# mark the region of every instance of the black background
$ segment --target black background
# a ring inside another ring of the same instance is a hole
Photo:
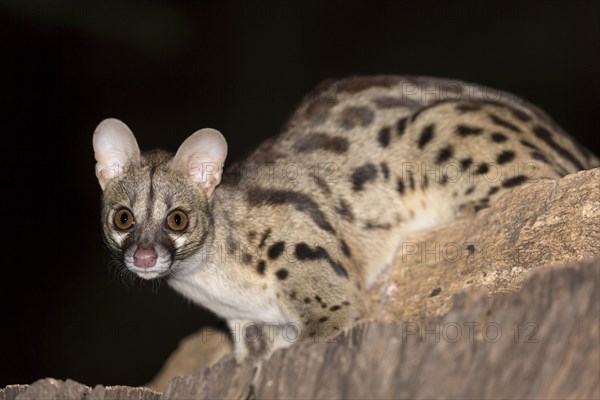
[[[165,287],[137,284],[127,289],[108,268],[108,256],[101,243],[99,216],[100,188],[95,178],[91,136],[98,121],[109,116],[121,118],[133,129],[143,150],[159,147],[174,151],[193,130],[209,126],[221,130],[228,138],[231,160],[238,159],[263,140],[277,131],[302,95],[324,78],[360,74],[413,74],[457,78],[507,90],[538,104],[589,148],[598,154],[600,67],[600,1],[527,2],[497,1],[396,2],[378,1],[288,1],[239,3],[109,0],[94,2],[49,0],[0,2],[2,118],[2,243],[0,317],[0,387],[10,383],[28,383],[42,377],[72,378],[91,385],[96,383],[138,385],[150,380],[180,338],[215,320]]]

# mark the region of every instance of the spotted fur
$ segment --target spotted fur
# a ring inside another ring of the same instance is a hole
[[[124,174],[105,188],[103,222],[105,239],[117,262],[130,247],[161,242],[176,261],[167,275],[170,285],[192,300],[226,318],[235,335],[236,328],[248,323],[252,339],[274,324],[277,338],[272,342],[239,340],[236,344],[238,355],[267,355],[275,348],[288,345],[295,340],[280,340],[290,323],[296,327],[300,338],[325,338],[367,313],[364,291],[395,257],[402,240],[408,233],[451,221],[467,206],[482,211],[516,186],[544,178],[555,179],[578,170],[599,166],[598,158],[581,147],[540,110],[514,95],[465,82],[420,77],[374,76],[324,82],[306,97],[278,136],[261,145],[247,159],[224,173],[223,182],[209,197],[182,174],[171,170],[169,153],[145,153],[130,162]],[[189,211],[192,224],[181,236],[186,242],[178,247],[178,239],[159,228],[163,214],[175,206]],[[116,240],[111,218],[122,203],[131,207],[139,216],[141,229],[122,234],[122,240]],[[245,172],[258,166],[260,174],[250,177]],[[442,287],[431,290],[430,297],[440,295]]]

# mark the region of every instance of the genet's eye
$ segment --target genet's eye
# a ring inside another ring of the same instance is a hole
[[[130,230],[133,226],[135,222],[133,215],[130,210],[126,209],[127,208],[122,208],[115,213],[114,218],[114,224],[117,229],[122,231],[126,231]]]
[[[179,232],[185,230],[188,225],[188,217],[183,211],[179,210],[175,210],[170,213],[167,217],[166,222],[167,228],[173,231]]]

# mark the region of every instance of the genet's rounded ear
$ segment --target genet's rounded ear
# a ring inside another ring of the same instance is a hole
[[[203,189],[210,196],[221,180],[224,163],[227,153],[227,144],[224,137],[219,131],[210,128],[206,128],[198,131],[191,135],[182,143],[172,161],[172,168],[180,170],[186,174]]]
[[[126,164],[131,160],[139,158],[140,152],[137,142],[132,132],[124,123],[117,119],[111,118],[102,121],[95,130],[93,136],[93,146],[95,158],[97,162],[96,167],[96,175],[103,191],[105,189],[109,181],[122,173]]]

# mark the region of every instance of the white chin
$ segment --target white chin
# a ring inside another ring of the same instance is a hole
[[[147,280],[149,280],[157,278],[161,275],[159,271],[144,271],[138,270],[134,272],[141,278]]]
[[[168,271],[169,267],[157,267],[157,266],[150,268],[145,269],[133,266],[128,266],[128,269],[139,277],[143,279],[148,280],[154,279],[160,277]]]

